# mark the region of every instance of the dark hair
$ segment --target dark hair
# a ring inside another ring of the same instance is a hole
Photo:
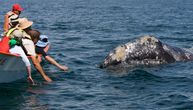
[[[48,42],[48,39],[47,38],[43,38],[42,40],[41,38],[41,41],[46,42]]]
[[[31,26],[28,27],[22,30],[24,30],[27,34],[31,29],[32,31]]]
[[[19,23],[19,21],[11,21],[12,27],[11,25],[12,28],[16,27]]]
[[[30,30],[26,33],[29,34],[31,37],[32,41],[36,40],[35,39],[39,40],[40,39],[40,35],[41,33],[37,30]]]

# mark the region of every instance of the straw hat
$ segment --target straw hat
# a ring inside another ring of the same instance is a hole
[[[28,20],[27,18],[21,18],[20,17],[19,22],[18,28],[21,29],[25,29],[31,26],[32,26],[33,22]]]

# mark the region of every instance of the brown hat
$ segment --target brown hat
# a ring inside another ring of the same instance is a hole
[[[32,26],[33,22],[28,20],[27,18],[21,18],[20,17],[19,22],[18,28],[21,29],[25,29],[31,26]]]

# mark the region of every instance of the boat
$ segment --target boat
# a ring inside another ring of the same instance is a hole
[[[16,54],[12,54],[3,52],[0,52],[0,83],[8,83],[16,81],[20,79],[26,78],[27,76],[27,72],[26,67],[20,56]],[[33,66],[32,64],[32,70],[35,70]]]
[[[27,72],[25,64],[22,60],[22,59],[18,54],[14,54],[8,53],[4,51],[0,51],[0,83],[8,83],[16,81],[20,79],[26,78],[27,76]],[[30,60],[30,56],[28,56],[28,57],[32,65],[31,66],[31,70],[34,71],[35,69],[35,68],[31,60]],[[46,46],[44,50],[46,53],[49,50],[49,46]],[[37,55],[40,56],[39,59],[40,63],[42,61],[41,56],[43,55],[39,54]],[[5,47],[1,45],[3,48],[4,49]],[[1,38],[0,41],[2,41]],[[6,40],[5,42],[7,42]]]

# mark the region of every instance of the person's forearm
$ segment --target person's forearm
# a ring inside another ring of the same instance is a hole
[[[8,15],[5,15],[4,22],[4,32],[7,32],[9,28],[9,22]]]

